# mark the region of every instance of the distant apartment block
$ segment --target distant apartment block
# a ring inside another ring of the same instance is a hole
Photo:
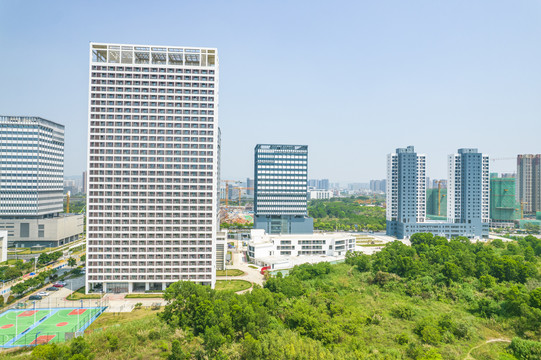
[[[308,186],[310,189],[323,190],[329,190],[330,188],[330,183],[328,179],[310,179],[308,182]]]
[[[475,149],[459,149],[457,154],[453,154],[449,156],[448,164],[449,184],[447,204],[447,221],[433,220],[426,220],[426,155],[417,154],[412,146],[397,149],[395,153],[389,154],[387,160],[387,234],[395,236],[400,239],[408,237],[417,232],[428,232],[447,237],[466,236],[470,238],[482,238],[488,236],[489,218],[488,214],[489,198],[489,161],[488,156],[481,154]]]
[[[83,232],[83,215],[70,216],[62,214],[63,208],[64,126],[39,117],[11,116],[0,116],[0,230],[7,230],[10,246],[22,247],[43,246],[57,246],[76,240]]]
[[[85,194],[87,193],[87,172],[85,171],[83,171],[82,176],[82,193]]]
[[[255,221],[254,228],[264,230],[269,234],[286,234],[313,233],[313,219],[309,218],[307,213],[308,157],[308,146],[302,145],[259,144],[255,148],[254,173],[255,185],[254,208]]]
[[[538,211],[541,211],[541,154],[521,154],[517,156],[516,192],[516,198],[518,203],[522,206],[524,213],[533,214]]]
[[[386,179],[381,179],[383,180],[370,180],[370,190],[373,192],[380,192],[385,193],[386,191]]]
[[[254,195],[255,182],[253,178],[247,178],[246,181],[246,188],[247,186],[246,193],[247,195],[253,197]]]
[[[87,260],[86,289],[102,289],[107,292],[143,292],[147,290],[163,290],[171,283],[181,280],[215,286],[216,247],[219,180],[218,75],[218,56],[216,48],[90,43],[89,123],[87,217]]]

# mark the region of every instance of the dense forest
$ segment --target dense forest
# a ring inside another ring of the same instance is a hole
[[[531,236],[513,242],[472,243],[463,237],[449,241],[429,234],[416,234],[411,239],[412,247],[397,241],[389,244],[381,251],[371,256],[350,252],[345,263],[335,265],[323,264],[296,266],[287,277],[278,276],[268,279],[263,288],[257,287],[250,293],[239,295],[229,292],[220,292],[189,282],[178,282],[167,288],[164,298],[170,302],[160,314],[87,335],[84,339],[64,345],[46,345],[37,347],[25,358],[42,359],[146,359],[150,358],[185,359],[484,359],[541,359],[541,287],[540,271],[541,240]]]
[[[314,228],[319,230],[332,231],[338,230],[343,231],[355,230],[359,231],[363,230],[374,231],[384,230],[386,225],[385,216],[385,209],[379,206],[369,205],[365,204],[373,201],[367,197],[352,197],[348,198],[334,198],[330,200],[313,200],[309,202],[308,209],[309,216],[314,218]]]

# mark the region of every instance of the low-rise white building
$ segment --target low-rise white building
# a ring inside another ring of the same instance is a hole
[[[248,256],[251,261],[260,266],[270,266],[271,269],[285,269],[301,263],[312,263],[326,261],[335,261],[343,259],[348,251],[355,251],[355,236],[345,233],[325,233],[303,234],[282,234],[270,235],[259,229],[254,229],[251,233],[252,238],[248,245]]]
[[[333,196],[333,191],[329,190],[319,190],[315,189],[317,190],[309,190],[308,193],[308,199],[311,200],[327,200],[332,198]]]

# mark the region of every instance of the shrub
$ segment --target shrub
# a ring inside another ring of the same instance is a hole
[[[397,343],[401,345],[405,345],[405,344],[409,343],[409,338],[407,334],[403,333],[397,335],[396,339],[395,339]]]
[[[119,341],[118,337],[115,335],[109,335],[108,338],[108,348],[112,351],[114,351],[118,349]]]
[[[403,306],[398,306],[393,309],[391,313],[393,317],[406,320],[411,320],[415,316],[415,312],[414,309],[409,306],[405,305]]]
[[[521,339],[521,338],[516,337],[512,339],[510,347],[513,352],[514,356],[522,360],[537,360],[541,358],[541,342],[534,341]]]

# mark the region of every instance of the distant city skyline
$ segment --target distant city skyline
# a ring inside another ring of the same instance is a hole
[[[12,55],[0,57],[1,74],[0,105],[4,114],[39,116],[64,125],[66,131],[65,176],[80,175],[86,166],[88,93],[87,52],[89,42],[137,43],[202,45],[219,48],[223,58],[220,83],[222,129],[222,154],[221,177],[241,179],[251,176],[253,167],[252,151],[256,143],[308,144],[310,151],[309,178],[324,178],[341,183],[364,182],[385,177],[385,159],[389,148],[412,145],[427,155],[427,177],[446,178],[445,156],[459,147],[478,147],[493,158],[514,157],[518,154],[539,153],[537,138],[540,129],[541,49],[535,45],[541,33],[540,3],[499,1],[459,2],[352,2],[331,3],[319,1],[255,3],[245,1],[227,2],[169,2],[166,13],[156,4],[140,1],[98,2],[67,2],[57,6],[42,1],[0,2],[0,45]],[[491,172],[516,172],[516,161],[491,161]],[[191,15],[178,22],[178,13]],[[26,26],[19,26],[24,17]]]

